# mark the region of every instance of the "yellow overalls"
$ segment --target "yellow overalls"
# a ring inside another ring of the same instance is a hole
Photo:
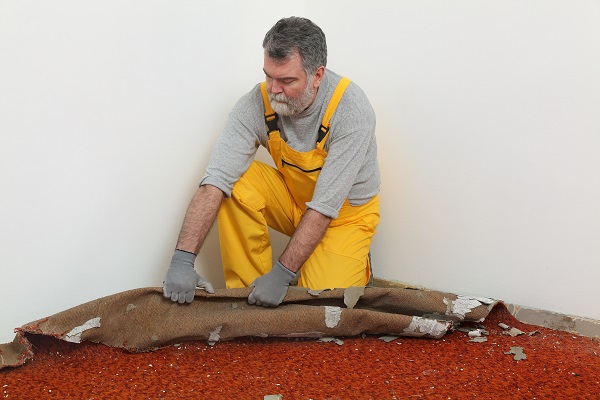
[[[269,129],[268,147],[277,169],[255,160],[233,187],[232,196],[223,200],[218,217],[219,236],[226,284],[228,288],[248,287],[256,278],[269,272],[272,267],[272,253],[268,226],[289,236],[293,234],[306,210],[306,205],[312,198],[316,182],[328,153],[323,148],[329,134],[330,120],[349,82],[348,78],[342,78],[330,100],[323,119],[315,149],[307,152],[299,152],[289,147],[281,137],[277,125],[277,116],[272,109],[268,98],[265,81],[260,85],[265,107],[265,120]],[[314,289],[330,289],[366,285],[370,278],[369,249],[379,221],[379,196],[375,197],[362,206],[353,206],[346,200],[339,212],[339,216],[332,221],[323,238],[307,261],[302,266],[298,286]]]

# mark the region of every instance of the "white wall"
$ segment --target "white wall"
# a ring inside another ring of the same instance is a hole
[[[210,149],[236,99],[262,78],[261,39],[268,28],[281,16],[304,15],[318,23],[328,36],[330,68],[353,79],[365,89],[377,112],[382,179],[382,221],[372,249],[377,276],[448,291],[500,298],[513,303],[600,319],[598,231],[600,227],[600,77],[600,3],[596,1],[397,1],[241,1],[199,2],[135,1],[6,1],[0,2],[0,278],[0,342],[11,340],[14,327],[90,300],[132,288],[161,285],[185,209],[206,164]],[[218,288],[223,286],[217,237],[213,231],[196,265]]]
[[[368,7],[342,7],[328,2],[310,1],[307,14],[325,27],[333,57],[330,67],[350,76],[366,90],[376,108],[382,173],[382,222],[372,250],[378,276],[437,289],[500,298],[513,303],[600,319],[600,71],[600,1],[438,1],[373,3]]]

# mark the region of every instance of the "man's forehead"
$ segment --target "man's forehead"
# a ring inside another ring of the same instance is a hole
[[[302,66],[302,60],[298,53],[295,53],[283,61],[273,59],[266,54],[265,53],[263,72],[273,78],[283,78],[287,76],[292,77],[298,77],[303,76],[305,72]]]

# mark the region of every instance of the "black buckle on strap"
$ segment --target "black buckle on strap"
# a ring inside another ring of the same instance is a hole
[[[274,114],[265,115],[265,121],[268,128],[268,133],[270,133],[273,131],[279,130],[278,125],[278,116],[276,113],[272,113]]]
[[[321,124],[318,133],[317,143],[320,143],[325,137],[329,131],[330,130],[329,126],[325,127],[325,126]]]

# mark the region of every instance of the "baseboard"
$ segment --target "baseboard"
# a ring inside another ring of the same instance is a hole
[[[567,332],[582,336],[593,338],[600,338],[600,321],[582,317],[563,314],[512,304],[506,304],[509,311],[515,318],[522,322],[530,324]]]
[[[519,321],[529,324],[567,332],[582,336],[593,338],[600,338],[600,321],[592,319],[576,316],[562,314],[504,302],[510,313]],[[379,287],[397,287],[424,290],[428,290],[427,288],[395,281],[378,278],[374,278],[374,286]]]

